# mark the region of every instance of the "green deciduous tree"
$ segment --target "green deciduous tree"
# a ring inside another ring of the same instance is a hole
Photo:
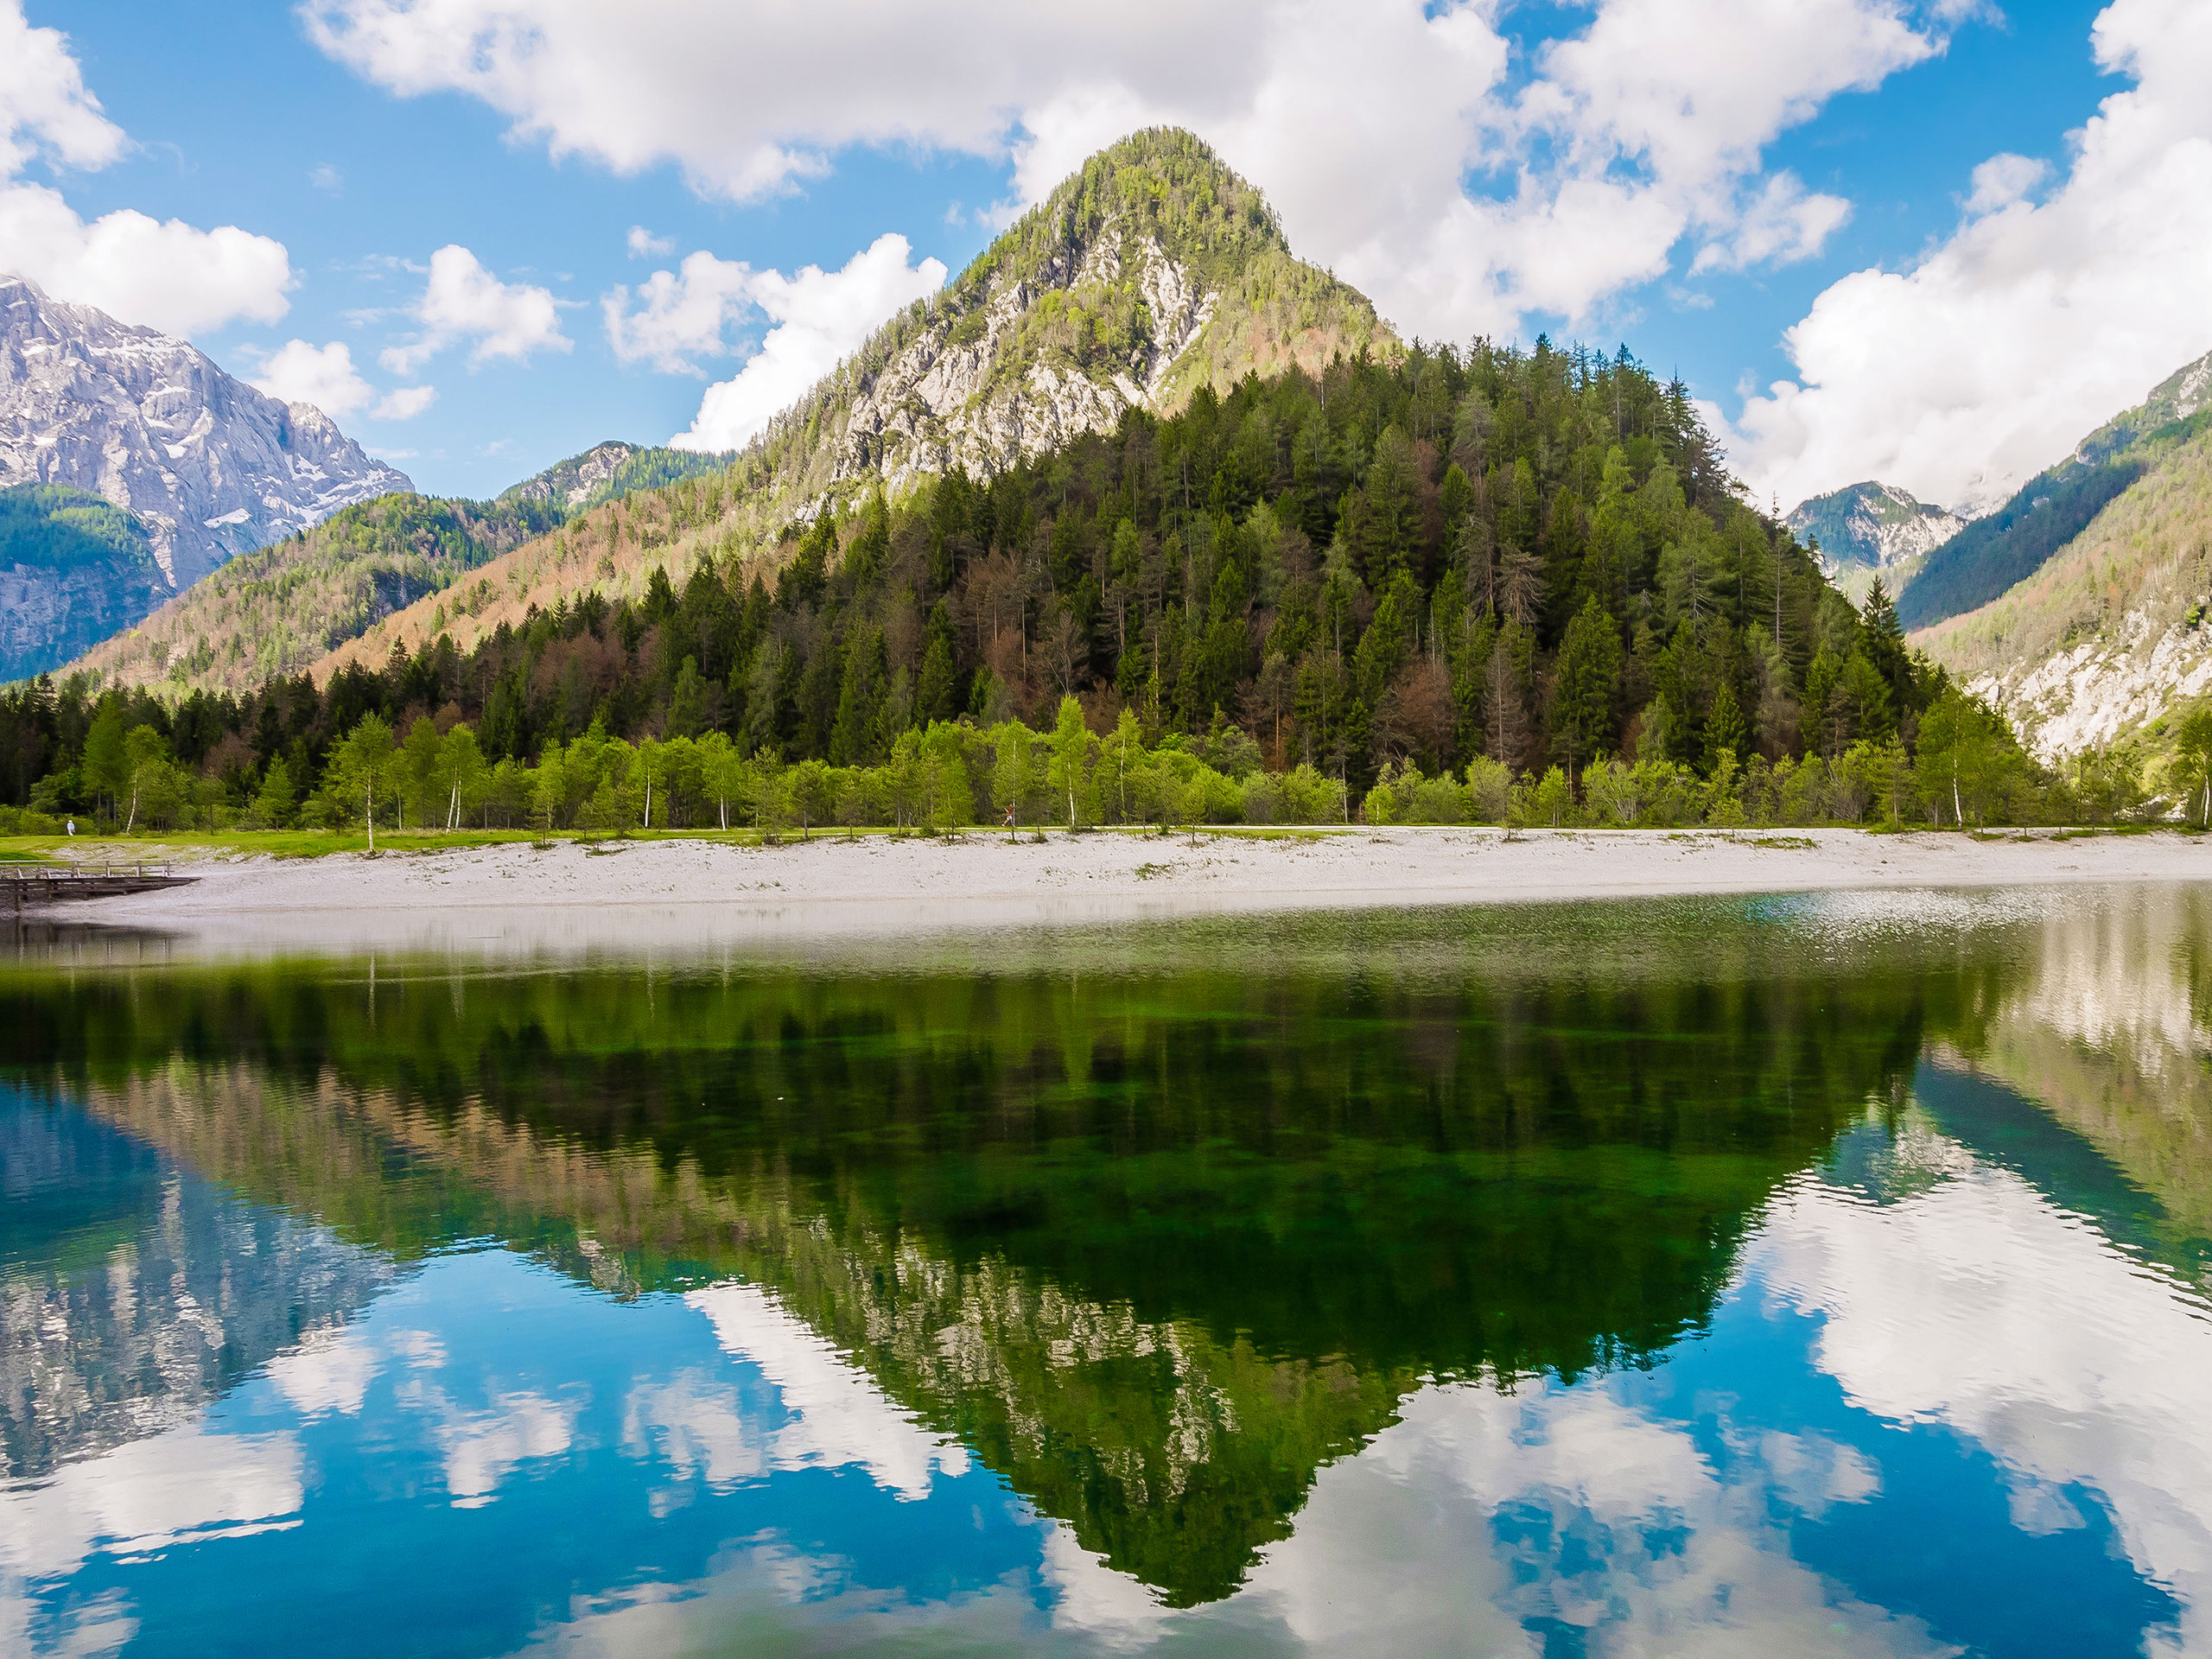
[[[2185,817],[2193,814],[2200,825],[2212,823],[2212,702],[2200,701],[2190,706],[2176,721],[2172,776]]]
[[[391,728],[378,714],[364,715],[339,746],[334,759],[334,779],[339,794],[349,803],[359,802],[372,851],[375,851],[375,814],[379,791],[389,792],[389,776],[396,753]]]

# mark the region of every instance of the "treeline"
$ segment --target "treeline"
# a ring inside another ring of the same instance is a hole
[[[635,604],[588,593],[493,632],[465,656],[445,638],[385,665],[177,701],[40,682],[0,698],[0,801],[129,821],[130,743],[172,768],[181,797],[244,813],[278,766],[296,812],[330,787],[335,753],[371,717],[399,742],[466,728],[485,766],[512,783],[584,745],[617,754],[683,741],[785,776],[808,764],[847,776],[880,773],[914,750],[996,753],[1005,732],[1058,722],[1071,700],[1087,733],[1236,785],[1238,806],[1211,783],[1205,817],[1239,815],[1244,779],[1305,777],[1335,784],[1317,817],[1360,810],[1380,785],[1450,779],[1471,816],[1496,815],[1497,779],[1552,791],[1562,814],[1605,814],[1607,780],[1638,777],[1637,800],[1734,799],[1747,816],[1850,817],[1849,806],[1989,821],[2050,814],[2064,805],[1998,721],[1908,652],[1885,594],[1856,613],[1788,533],[1742,503],[1680,385],[1662,385],[1629,358],[1558,352],[1541,340],[1529,353],[1484,343],[1243,383],[1224,398],[1203,389],[1171,419],[1141,414],[982,483],[954,471],[889,504],[880,494],[819,510],[773,557],[705,556],[676,582],[658,569]],[[999,801],[967,760],[973,814]],[[578,823],[565,786],[545,823]],[[704,797],[664,784],[677,814]]]
[[[665,829],[752,829],[769,836],[835,825],[942,831],[973,826],[1275,824],[1372,823],[1659,827],[1928,822],[1936,825],[2124,817],[2147,804],[2139,770],[2083,764],[2069,776],[2037,778],[2002,722],[1953,688],[1923,719],[1916,757],[1895,740],[1858,741],[1837,757],[1726,760],[1708,775],[1666,759],[1599,759],[1572,782],[1560,766],[1517,777],[1502,762],[1478,754],[1463,771],[1426,774],[1411,760],[1389,763],[1362,800],[1309,764],[1271,773],[1249,732],[1225,722],[1196,739],[1172,732],[1148,747],[1131,710],[1105,735],[1090,730],[1081,702],[1066,696],[1048,734],[1012,719],[988,729],[966,718],[901,733],[882,764],[843,766],[743,751],[723,732],[627,742],[594,726],[574,742],[546,744],[534,765],[489,756],[472,726],[418,716],[403,738],[376,713],[364,714],[314,777],[297,775],[281,753],[253,776],[232,738],[195,772],[151,722],[126,728],[119,698],[96,713],[74,772],[42,779],[29,809],[0,806],[0,833],[56,833],[82,800],[89,823],[131,830],[315,828],[348,830],[526,829],[606,835]],[[2190,715],[2171,780],[2193,818],[2212,815],[2212,709]]]

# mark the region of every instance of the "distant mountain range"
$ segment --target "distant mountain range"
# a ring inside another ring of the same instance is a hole
[[[2155,750],[2165,739],[2164,718],[2179,701],[2212,690],[2212,353],[2180,368],[2139,405],[2106,423],[1986,519],[1976,521],[1933,555],[1898,607],[1917,644],[2005,711],[2033,748],[2053,760],[2139,737]]]
[[[1294,363],[1317,372],[1338,354],[1397,354],[1401,343],[1360,293],[1291,255],[1279,221],[1258,193],[1187,132],[1143,132],[1101,153],[1000,238],[941,294],[897,315],[737,457],[604,442],[505,491],[494,504],[435,503],[474,526],[434,532],[396,505],[273,547],[250,565],[179,598],[130,638],[111,640],[75,664],[128,683],[233,689],[316,661],[383,660],[395,639],[412,644],[449,629],[464,651],[481,633],[587,589],[633,595],[656,567],[682,573],[701,550],[771,558],[786,533],[830,499],[846,499],[958,465],[984,479],[1085,432],[1110,431],[1128,408],[1171,411],[1206,384],[1224,391],[1249,372],[1274,373]],[[545,512],[534,531],[517,513],[532,505]]]
[[[137,626],[106,637],[69,665],[120,683],[241,692],[274,676],[295,674],[425,595],[435,595],[512,550],[556,530],[576,515],[630,494],[726,468],[733,457],[607,441],[510,487],[491,503],[397,493],[343,511],[298,536],[232,561],[146,616]]]
[[[1868,481],[1807,500],[1788,515],[1785,523],[1801,540],[1818,548],[1824,572],[1856,601],[1862,600],[1878,573],[1893,596],[1912,581],[1930,553],[1964,528],[1967,520],[1941,507],[1921,502],[1896,486]]]
[[[1996,510],[1977,520],[1931,555],[1899,607],[1900,620],[1909,628],[1927,626],[1987,603],[2031,575],[2079,536],[2096,517],[2187,436],[2212,399],[2212,354],[2180,368],[2149,394],[2144,404],[2117,416],[2082,441],[2072,454],[2031,480]]]
[[[84,503],[62,497],[14,494],[0,542],[0,678],[14,678],[60,663],[240,553],[290,537],[344,507],[411,486],[407,476],[369,456],[312,404],[280,403],[227,374],[188,342],[119,321],[92,308],[55,301],[22,278],[0,276],[0,487],[42,485],[97,499],[131,518],[136,533],[68,535],[67,525],[84,519]]]
[[[549,502],[568,512],[581,511],[643,489],[654,488],[726,469],[734,458],[731,454],[693,451],[606,441],[502,492],[497,500],[503,503],[529,500]]]

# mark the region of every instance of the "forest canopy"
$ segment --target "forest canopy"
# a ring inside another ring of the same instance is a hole
[[[865,770],[891,764],[905,740],[963,728],[989,748],[1006,728],[1059,728],[1071,706],[1095,741],[1120,732],[1147,752],[1204,753],[1217,774],[1326,779],[1336,813],[1414,798],[1406,779],[1446,779],[1476,811],[1469,769],[1536,785],[1555,770],[1568,810],[1584,810],[1593,782],[1655,766],[1678,780],[1743,779],[1758,790],[1782,766],[1904,776],[1932,710],[1948,744],[1967,734],[1991,751],[1979,816],[2025,813],[2031,768],[2005,728],[1906,649],[1890,601],[1878,588],[1857,613],[1785,529],[1745,504],[1681,384],[1662,384],[1628,355],[1557,349],[1542,338],[1529,351],[1485,341],[1243,381],[1224,397],[1203,386],[1171,417],[1141,413],[986,480],[955,470],[901,494],[823,503],[771,558],[703,557],[685,572],[657,569],[636,603],[580,594],[460,652],[444,637],[374,671],[348,665],[320,688],[302,675],[240,696],[195,694],[173,705],[78,683],[19,688],[0,707],[0,802],[98,811],[85,754],[94,722],[155,734],[175,766],[243,809],[280,760],[296,802],[327,785],[340,745],[371,715],[397,740],[424,721],[437,735],[466,725],[486,767],[532,766],[575,747],[719,741],[738,761]],[[1872,809],[1872,785],[1823,798],[1822,818]],[[995,805],[978,779],[970,817]]]

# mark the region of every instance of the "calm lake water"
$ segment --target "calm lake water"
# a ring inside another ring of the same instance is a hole
[[[156,939],[79,933],[19,943],[0,974],[0,1652],[204,1655],[963,1651],[2077,1656],[2212,1653],[2212,889],[1677,901],[1169,924],[650,961],[189,960]]]

